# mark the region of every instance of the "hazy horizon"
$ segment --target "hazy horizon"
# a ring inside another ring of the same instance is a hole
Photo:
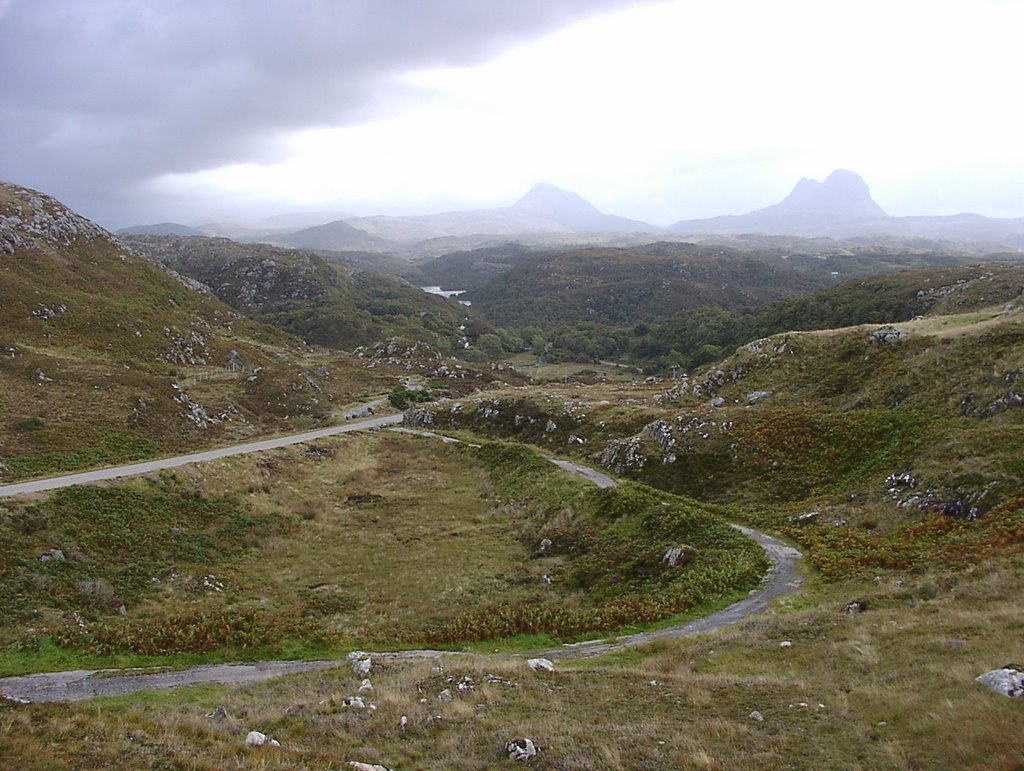
[[[849,8],[798,0],[767,5],[748,0],[705,8],[678,0],[529,0],[511,5],[443,0],[434,3],[306,0],[255,7],[237,0],[126,4],[111,0],[0,0],[0,66],[10,75],[0,90],[0,179],[43,190],[110,228],[169,221],[191,224],[313,211],[405,215],[508,206],[541,181],[579,194],[603,212],[665,226],[678,220],[744,213],[780,202],[801,178],[822,180],[839,167],[862,175],[881,209],[894,216],[975,213],[996,217],[1024,217],[1024,150],[1016,137],[1016,31],[1024,27],[1024,1],[865,2]]]

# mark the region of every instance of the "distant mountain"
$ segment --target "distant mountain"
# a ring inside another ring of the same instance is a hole
[[[159,224],[133,226],[121,229],[117,231],[117,235],[172,235],[183,236],[202,235],[202,231],[179,223],[169,222],[157,223]]]
[[[342,220],[337,220],[323,225],[307,228],[293,233],[262,239],[267,242],[292,247],[340,251],[352,250],[375,251],[386,250],[390,245],[387,240],[373,235]]]
[[[861,177],[851,171],[836,170],[823,182],[802,178],[787,197],[778,204],[737,216],[721,216],[708,219],[679,221],[668,228],[669,232],[688,233],[758,233],[806,236],[836,236],[843,235],[870,231],[874,223],[888,219],[888,215],[872,199],[868,187]]]
[[[872,198],[868,186],[860,176],[849,170],[836,170],[823,182],[802,178],[787,197],[780,203],[744,214],[680,221],[667,228],[670,233],[700,235],[739,235],[754,234],[855,239],[860,242],[887,243],[909,238],[944,241],[951,249],[962,243],[984,245],[983,251],[1024,248],[1024,219],[997,219],[974,214],[893,217],[886,214]]]
[[[845,220],[884,218],[888,216],[872,198],[868,186],[860,176],[849,170],[836,170],[822,183],[805,178],[801,179],[790,194],[780,203],[752,213],[764,216],[798,216],[815,215]]]
[[[647,223],[604,214],[580,196],[547,183],[539,183],[513,205],[512,210],[524,212],[550,220],[570,231],[585,232],[651,232],[659,229]]]
[[[656,232],[661,229],[647,223],[603,214],[579,195],[548,184],[538,184],[512,206],[404,217],[380,216],[344,219],[346,223],[375,237],[405,244],[433,239],[473,236],[507,236],[551,234]],[[324,246],[311,242],[308,236],[296,234],[291,243],[308,248],[360,248],[350,245]]]

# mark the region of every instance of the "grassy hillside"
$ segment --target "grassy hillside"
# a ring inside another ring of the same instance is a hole
[[[1014,265],[973,266],[864,280],[772,305],[703,274],[687,273],[707,299],[748,303],[749,313],[722,313],[718,342],[705,310],[706,331],[653,323],[619,327],[651,344],[660,329],[690,334],[713,361],[683,378],[475,390],[502,370],[475,371],[416,341],[386,340],[353,355],[316,353],[284,332],[263,326],[151,264],[49,198],[5,186],[0,191],[0,476],[7,478],[108,462],[337,418],[344,403],[415,377],[450,398],[409,410],[410,426],[461,434],[465,445],[388,432],[342,437],[131,480],[0,502],[0,672],[343,655],[353,648],[448,647],[461,654],[427,662],[376,658],[363,710],[350,701],[362,681],[348,666],[236,688],[213,686],[73,704],[19,704],[0,698],[0,759],[18,768],[164,767],[213,768],[338,768],[353,760],[396,768],[501,768],[510,766],[504,742],[528,736],[542,748],[532,768],[688,768],[1013,769],[1023,767],[1019,702],[977,684],[978,674],[1024,661],[1019,595],[1024,589],[1024,280]],[[716,608],[756,586],[766,565],[762,552],[725,522],[731,520],[782,534],[805,552],[804,586],[763,613],[716,632],[593,658],[558,660],[554,673],[536,672],[508,655]],[[574,274],[575,257],[550,261],[577,314],[618,269],[599,252]],[[625,481],[616,489],[598,491],[511,440],[604,467]],[[662,273],[673,258],[649,251],[632,267],[654,282],[622,289],[640,308],[679,288]],[[285,271],[329,292],[334,273],[302,256]],[[285,311],[296,282],[269,282],[272,272],[259,273],[265,306]],[[403,304],[402,288],[378,283],[371,318]],[[753,273],[765,295],[791,290],[786,273]],[[282,746],[246,747],[250,729],[266,732]],[[736,282],[745,281],[743,262],[725,260]]]
[[[322,356],[283,331],[249,320],[184,278],[153,265],[109,234],[42,194],[5,184],[0,189],[0,385],[6,397],[0,401],[0,479],[6,480],[118,462],[331,420],[342,406],[367,394],[390,390],[397,382],[398,368],[385,364],[369,370],[363,362],[336,354]]]
[[[713,507],[634,485],[599,492],[524,449],[492,444],[478,449],[442,444],[435,439],[388,434],[337,438],[312,445],[205,464],[185,472],[102,487],[76,487],[54,493],[41,501],[0,501],[0,531],[7,546],[0,561],[1,670],[79,665],[85,662],[219,660],[243,656],[334,655],[365,646],[454,645],[527,636],[534,645],[656,621],[717,602],[757,585],[767,563],[757,546],[726,525]],[[687,556],[671,567],[662,557],[672,547],[683,547]]]
[[[532,255],[537,251],[514,241],[497,247],[486,247],[470,250],[454,251],[418,265],[415,270],[407,269],[403,273],[409,280],[421,285],[436,286],[453,290],[477,290]]]
[[[237,688],[214,686],[68,705],[0,704],[0,751],[30,766],[35,756],[65,767],[156,761],[206,768],[318,768],[358,761],[395,767],[507,768],[504,742],[526,735],[542,748],[532,768],[687,768],[1014,769],[1024,761],[1016,735],[1020,704],[975,683],[975,676],[1023,658],[1017,597],[1024,588],[1024,501],[1020,498],[1022,414],[1012,397],[1024,359],[1021,311],[998,308],[899,324],[906,337],[876,326],[783,335],[751,345],[687,382],[509,391],[417,411],[410,420],[526,439],[554,451],[598,459],[661,487],[699,491],[728,505],[710,507],[635,485],[610,496],[587,490],[523,450],[501,445],[458,447],[412,437],[343,439],[197,469],[194,475],[91,492],[110,524],[125,501],[142,512],[137,533],[174,523],[179,534],[158,553],[136,549],[129,559],[86,539],[78,518],[60,517],[82,503],[62,497],[8,508],[6,540],[30,598],[10,624],[7,666],[36,662],[140,661],[133,645],[210,645],[198,658],[271,652],[318,654],[341,642],[324,634],[325,619],[336,630],[417,640],[429,618],[433,632],[510,618],[490,607],[496,597],[504,609],[552,589],[557,606],[577,611],[639,586],[623,577],[667,544],[647,540],[708,510],[786,533],[807,551],[808,575],[804,590],[777,603],[771,612],[717,632],[590,659],[557,661],[555,673],[532,672],[521,659],[479,654],[425,662],[375,660],[367,710],[346,706],[361,680],[346,667]],[[575,542],[601,544],[591,552],[536,555],[539,535],[557,543],[580,524],[603,525]],[[35,552],[68,544],[69,564],[32,561]],[[275,737],[281,748],[243,746],[250,729]],[[595,577],[592,596],[574,595],[573,575]],[[68,629],[61,646],[39,637],[54,628]],[[168,579],[128,594],[155,570]],[[348,558],[323,560],[324,542]],[[558,579],[548,588],[536,580],[553,568]],[[255,611],[243,601],[255,589],[262,600]],[[234,528],[231,540],[209,537],[225,526]],[[715,555],[715,527],[701,551]],[[227,494],[245,479],[248,496]],[[79,609],[85,629],[64,614]],[[136,570],[114,572],[120,560]]]
[[[689,369],[722,357],[744,342],[787,331],[826,329],[862,324],[875,324],[907,321],[917,316],[954,313],[1017,300],[1024,288],[1024,266],[1019,263],[990,263],[986,264],[902,271],[896,274],[850,280],[814,293],[741,310],[707,307],[678,315],[659,325],[647,325],[626,339],[612,331],[607,337],[615,355],[627,357],[652,369],[662,369],[674,364]]]
[[[467,309],[424,292],[398,278],[352,271],[338,263],[331,263],[311,252],[257,244],[241,244],[225,239],[149,236],[129,239],[135,248],[173,269],[207,285],[219,299],[247,315],[276,326],[315,344],[350,350],[394,335],[428,342],[450,353],[462,336],[459,329]]]

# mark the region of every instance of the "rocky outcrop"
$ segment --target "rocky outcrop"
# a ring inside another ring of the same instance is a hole
[[[89,240],[104,236],[115,241],[109,232],[92,222],[66,208],[53,199],[16,185],[4,184],[5,187],[27,202],[27,206],[19,203],[12,204],[7,215],[0,215],[0,252],[13,256],[18,248],[36,249],[40,243],[65,246],[80,238]]]
[[[877,329],[869,334],[869,342],[889,346],[899,343],[909,337],[909,334],[903,330],[890,325],[886,325]]]

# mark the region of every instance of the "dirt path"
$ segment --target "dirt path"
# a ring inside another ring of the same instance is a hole
[[[145,690],[163,690],[204,683],[243,684],[297,672],[325,669],[346,664],[346,659],[327,661],[269,661],[246,664],[205,665],[181,670],[84,670],[38,674],[0,679],[0,694],[9,699],[31,701],[73,701],[102,696],[123,695]],[[767,610],[772,599],[795,591],[802,582],[796,565],[801,556],[799,551],[772,537],[745,527],[733,525],[763,547],[772,564],[760,588],[752,591],[746,598],[720,611],[684,624],[607,640],[566,645],[530,654],[561,659],[595,656],[617,649],[661,639],[672,639],[717,629],[737,622],[753,614]],[[601,487],[615,486],[615,480],[593,469],[566,461],[547,459],[571,473],[577,474]],[[373,658],[400,660],[458,655],[431,649],[389,653],[372,653]],[[425,432],[414,432],[422,435],[442,437]],[[352,424],[347,430],[356,430],[356,424]]]

